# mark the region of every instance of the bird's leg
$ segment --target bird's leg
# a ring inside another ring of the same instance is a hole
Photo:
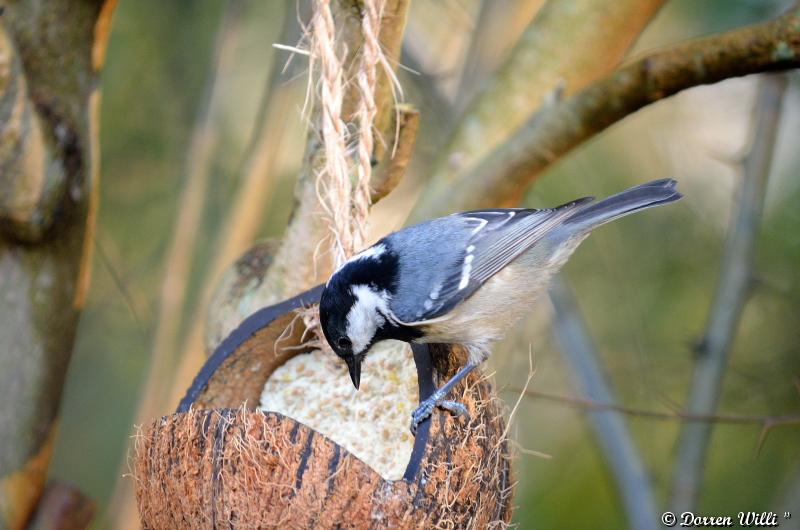
[[[469,361],[451,378],[431,395],[426,399],[422,401],[412,414],[411,431],[415,435],[419,424],[431,416],[433,409],[438,406],[460,416],[468,416],[467,408],[460,402],[445,400],[445,396],[451,391],[453,387],[480,364],[477,362]]]

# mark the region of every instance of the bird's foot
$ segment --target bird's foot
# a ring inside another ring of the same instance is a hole
[[[417,429],[419,425],[430,417],[433,411],[437,406],[448,411],[457,416],[469,417],[468,411],[464,404],[456,401],[446,400],[440,395],[435,394],[421,402],[412,414],[412,418],[410,428],[413,435],[416,436]]]

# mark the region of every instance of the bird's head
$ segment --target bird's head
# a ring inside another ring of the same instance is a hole
[[[373,343],[394,337],[393,331],[396,327],[389,305],[396,286],[397,260],[385,244],[379,243],[353,257],[335,272],[325,287],[320,300],[320,321],[325,336],[333,351],[346,362],[354,386],[358,388],[360,384],[361,365]]]

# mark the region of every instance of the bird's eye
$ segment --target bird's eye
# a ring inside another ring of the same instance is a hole
[[[337,345],[339,349],[345,350],[349,350],[352,346],[351,342],[348,338],[344,337],[340,337],[337,341]]]

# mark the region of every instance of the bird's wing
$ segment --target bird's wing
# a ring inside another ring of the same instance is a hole
[[[593,198],[586,197],[558,207],[549,209],[489,209],[472,211],[455,214],[470,231],[464,250],[458,258],[446,268],[439,284],[432,290],[422,309],[418,307],[411,322],[402,322],[408,325],[422,325],[446,317],[447,313],[457,305],[468,298],[490,278],[539,241],[542,237]]]

